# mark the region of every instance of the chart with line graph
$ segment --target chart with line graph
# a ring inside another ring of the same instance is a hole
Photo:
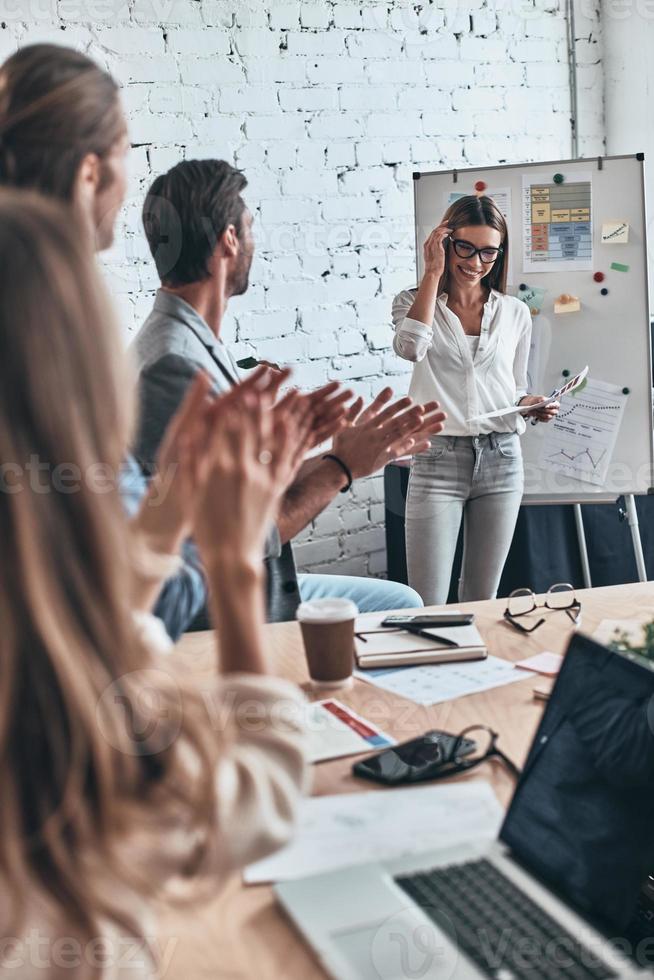
[[[539,464],[541,469],[552,469],[585,482],[600,486],[605,483],[628,396],[616,385],[588,378],[585,386],[574,393],[563,397],[558,417],[549,424],[542,443]]]

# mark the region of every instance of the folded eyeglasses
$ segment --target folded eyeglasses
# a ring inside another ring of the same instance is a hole
[[[508,596],[508,605],[504,612],[504,619],[515,628],[524,633],[531,633],[545,622],[545,617],[540,618],[534,625],[527,626],[518,621],[520,617],[528,615],[538,608],[544,608],[554,611],[564,611],[576,626],[580,622],[581,604],[576,597],[573,586],[568,583],[559,583],[551,586],[546,594],[544,602],[538,604],[535,594],[531,589],[525,588],[515,590]]]

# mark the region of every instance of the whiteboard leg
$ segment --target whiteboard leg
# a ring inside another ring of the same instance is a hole
[[[637,567],[639,582],[647,582],[647,575],[639,528],[639,524],[634,495],[625,495],[627,519],[631,532],[634,553]]]
[[[575,521],[577,533],[584,585],[585,588],[591,588],[592,584],[586,540],[582,513],[580,504],[575,504],[574,509]]]

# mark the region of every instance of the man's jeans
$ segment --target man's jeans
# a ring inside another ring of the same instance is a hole
[[[318,598],[348,598],[355,602],[361,613],[410,608],[419,608],[424,605],[417,592],[405,585],[391,581],[370,578],[325,574],[299,574],[298,578],[301,600],[305,601]]]

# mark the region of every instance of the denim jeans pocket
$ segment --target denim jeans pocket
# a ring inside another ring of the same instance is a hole
[[[447,451],[449,447],[449,438],[439,438],[431,442],[431,447],[419,456],[426,461],[432,462],[441,459]]]
[[[496,433],[495,438],[497,450],[500,455],[507,459],[518,459],[521,455],[521,447],[519,437],[517,433]]]

